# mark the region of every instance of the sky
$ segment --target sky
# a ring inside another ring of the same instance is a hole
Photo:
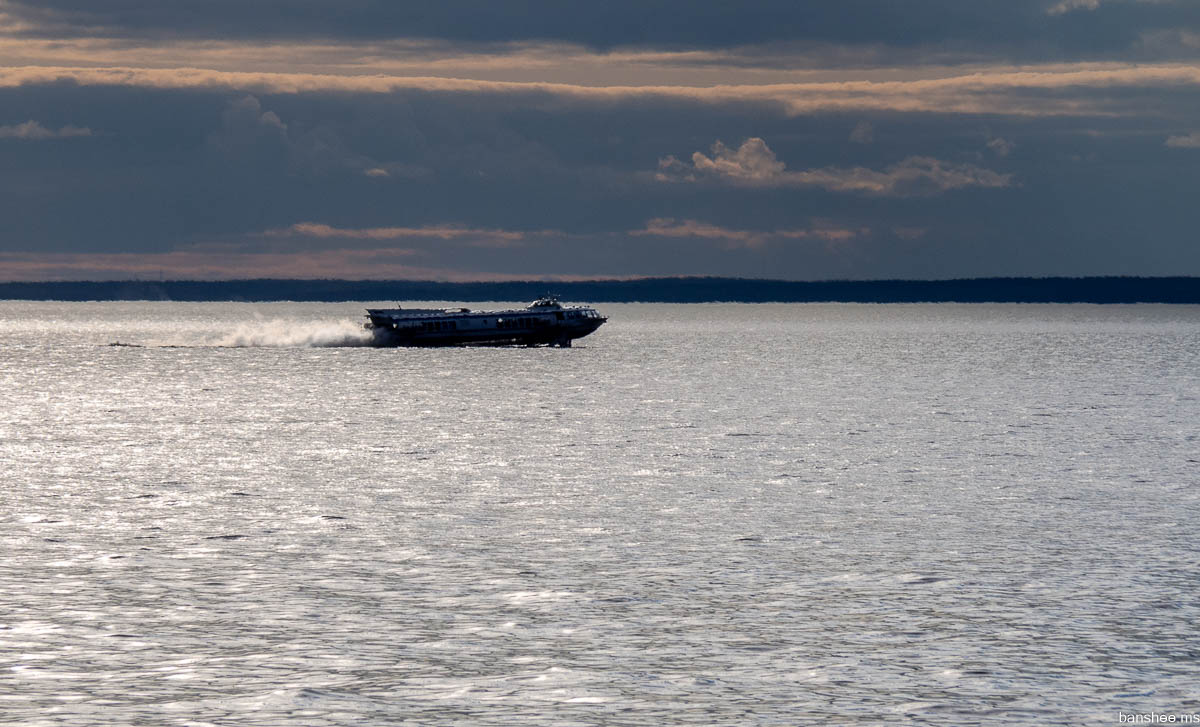
[[[1200,0],[608,0],[602,3],[552,0],[0,0],[0,280],[307,278],[471,280],[629,278],[645,276],[712,275],[793,280],[1118,275],[1200,275]]]

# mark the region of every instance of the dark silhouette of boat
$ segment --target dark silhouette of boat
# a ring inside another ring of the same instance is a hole
[[[570,347],[572,340],[589,335],[606,322],[607,318],[589,306],[563,306],[553,295],[538,299],[522,309],[475,311],[464,308],[440,309],[367,309],[367,328],[372,331],[377,346],[540,345]]]

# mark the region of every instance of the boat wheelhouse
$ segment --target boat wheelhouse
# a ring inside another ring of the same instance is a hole
[[[377,345],[388,346],[541,345],[571,347],[571,340],[588,335],[600,327],[608,319],[589,306],[564,306],[554,297],[548,296],[535,301],[524,308],[488,311],[473,311],[466,308],[432,309],[367,309],[367,328],[372,331]]]

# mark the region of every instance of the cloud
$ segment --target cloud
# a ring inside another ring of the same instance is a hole
[[[207,137],[209,147],[220,154],[232,165],[260,170],[286,167],[291,170],[312,174],[348,171],[376,179],[397,178],[408,179],[424,176],[429,171],[419,166],[400,162],[385,162],[351,151],[343,141],[342,136],[329,125],[320,125],[314,128],[292,128],[274,111],[265,109],[257,97],[249,95],[229,102],[222,115],[221,127]]]
[[[1001,188],[1011,186],[1012,175],[999,173],[969,164],[951,164],[931,157],[913,156],[879,171],[858,167],[846,169],[830,167],[794,173],[795,184],[813,185],[840,192],[857,192],[885,196],[918,196],[936,194],[951,190],[970,187]]]
[[[769,183],[782,177],[786,164],[777,160],[775,155],[761,138],[753,137],[748,139],[735,151],[728,148],[720,141],[714,143],[711,158],[698,151],[692,155],[693,166],[698,175],[707,174],[755,183]]]
[[[1054,0],[965,3],[960,0],[846,0],[842,2],[621,0],[599,5],[530,0],[549,14],[512,12],[513,3],[467,0],[417,5],[373,0],[172,0],[0,0],[0,41],[0,124],[7,124],[0,183],[2,249],[156,254],[201,240],[245,241],[246,249],[229,255],[252,269],[255,254],[302,254],[327,249],[405,249],[419,252],[378,264],[506,273],[693,273],[784,276],[1198,270],[1188,197],[1200,174],[1188,151],[1200,84],[1200,2],[1155,5],[1118,0],[1048,18]],[[822,247],[848,235],[870,263],[827,267]],[[66,122],[95,130],[93,141],[17,141],[62,132]],[[1132,255],[1128,239],[1155,252]],[[657,24],[637,21],[667,8]]]
[[[360,277],[367,278],[444,277],[448,271],[424,268],[404,262],[412,252],[400,249],[328,249],[312,251],[255,251],[198,248],[152,253],[0,253],[0,265],[5,271],[5,280],[85,280],[160,279],[233,279],[259,277],[288,277],[305,278]]]
[[[442,0],[438,2],[384,2],[377,0],[173,0],[167,3],[132,0],[4,0],[0,5],[1,33],[23,38],[67,41],[109,39],[130,42],[170,38],[198,42],[236,40],[266,46],[298,41],[367,45],[401,39],[486,48],[521,43],[572,44],[605,51],[633,48],[714,49],[753,49],[765,54],[786,43],[828,48],[840,56],[869,56],[880,50],[918,50],[929,57],[955,53],[978,56],[987,49],[1003,57],[1095,57],[1097,50],[1124,49],[1141,31],[1165,25],[1186,26],[1189,2],[1178,2],[1170,13],[1129,12],[1142,3],[1105,1],[1127,11],[1103,33],[1090,33],[1083,44],[1067,23],[1044,23],[1045,14],[1063,15],[1077,9],[1101,7],[1101,0],[1015,0],[969,3],[958,0],[844,0],[840,2],[791,2],[784,0],[689,0],[612,0],[602,3],[565,3],[560,0],[526,0],[518,5],[494,0]]]
[[[662,181],[696,182],[706,180],[756,187],[820,187],[830,191],[885,196],[924,196],[967,187],[997,188],[1011,186],[1012,176],[968,164],[951,164],[931,157],[913,156],[879,171],[861,167],[846,168],[828,167],[798,171],[786,171],[785,166],[761,138],[751,137],[733,151],[718,140],[713,146],[711,157],[699,152],[693,153],[691,167],[672,156],[660,159],[656,179]]]
[[[451,261],[448,265],[412,263],[417,251],[392,248],[338,248],[309,251],[260,251],[213,249],[197,247],[157,253],[48,253],[0,252],[0,270],[4,271],[4,282],[60,280],[214,280],[265,278],[380,280],[507,281],[636,278],[632,275],[532,274],[528,272],[476,271],[458,269]]]
[[[1166,147],[1179,148],[1200,148],[1200,131],[1187,134],[1170,136],[1165,143]]]
[[[169,35],[197,38],[342,38],[364,40],[398,36],[472,43],[493,43],[520,40],[566,41],[604,48],[632,45],[723,47],[801,39],[849,43],[900,42],[914,38],[932,43],[958,38],[987,38],[987,30],[1028,28],[1027,9],[1046,0],[1014,0],[986,5],[969,13],[954,12],[960,0],[909,0],[900,7],[890,2],[795,3],[778,0],[742,0],[734,5],[724,0],[610,0],[604,3],[564,3],[559,0],[526,0],[518,5],[492,0],[441,0],[433,3],[319,0],[185,0],[151,3],[129,0],[6,0],[2,6],[20,33],[37,36],[138,38]]]
[[[869,122],[863,121],[857,124],[850,134],[849,139],[852,142],[862,144],[868,144],[874,141],[874,128]]]
[[[1062,15],[1079,9],[1092,10],[1097,9],[1100,5],[1101,0],[1061,0],[1048,8],[1046,12],[1050,15]]]
[[[1000,137],[992,137],[987,141],[986,146],[994,152],[997,156],[1006,157],[1016,148],[1016,144],[1010,141]]]
[[[629,235],[640,237],[647,236],[669,238],[702,239],[722,242],[728,247],[760,248],[772,241],[785,240],[815,239],[830,243],[842,242],[870,234],[869,227],[852,228],[825,223],[807,228],[793,228],[769,230],[749,230],[724,227],[691,219],[676,220],[672,217],[650,219],[643,228],[629,231]]]
[[[1062,15],[1078,10],[1096,11],[1103,4],[1110,5],[1117,4],[1112,0],[1059,0],[1047,8],[1046,13],[1050,15]],[[1164,5],[1174,3],[1178,0],[1131,0],[1139,4],[1145,4]],[[1130,4],[1130,0],[1117,0],[1118,3]]]
[[[222,128],[208,137],[209,144],[235,160],[272,152],[287,153],[291,146],[287,126],[275,112],[263,109],[258,99],[250,95],[230,102],[222,115]]]
[[[33,120],[29,120],[23,123],[14,125],[0,125],[0,139],[42,140],[92,136],[92,130],[85,127],[78,127],[69,125],[61,127],[57,130],[50,129]]]
[[[924,227],[902,226],[897,226],[892,228],[892,232],[899,238],[905,240],[916,240],[921,238],[928,234],[929,229]]]
[[[235,90],[243,93],[304,94],[328,92],[391,95],[410,91],[443,94],[484,94],[521,101],[523,106],[552,110],[574,105],[608,106],[614,103],[639,103],[652,99],[715,105],[772,107],[793,116],[825,112],[889,111],[919,113],[1037,116],[1143,114],[1145,106],[1125,101],[1113,92],[1122,88],[1141,93],[1153,88],[1177,91],[1200,85],[1200,66],[1185,64],[1147,64],[1096,63],[1012,67],[1000,66],[947,73],[945,69],[917,69],[898,79],[891,76],[860,78],[848,70],[839,79],[784,83],[714,83],[707,85],[663,85],[562,83],[498,81],[409,75],[239,71],[188,68],[0,66],[0,88],[64,83],[167,89]]]
[[[736,246],[759,247],[765,242],[769,234],[763,231],[757,231],[730,229],[689,219],[677,221],[673,218],[655,218],[648,221],[643,229],[629,231],[630,236],[646,236],[676,238],[694,238],[714,240],[732,244]]]
[[[1170,13],[1125,13],[1122,22],[1133,26],[1152,25],[1165,19],[1170,22],[1188,18],[1188,6],[1192,0],[1058,0],[1045,9],[1048,16],[1060,16],[1077,11],[1097,11],[1102,6],[1124,6],[1128,12],[1129,6],[1138,5],[1180,6],[1175,17]]]
[[[492,247],[517,245],[532,234],[540,235],[553,234],[546,231],[532,233],[508,230],[473,228],[449,225],[414,227],[386,227],[354,229],[333,227],[326,224],[310,222],[300,222],[285,228],[269,230],[262,234],[269,237],[301,236],[327,239],[334,238],[372,240],[391,240],[413,238],[436,240],[462,240],[475,245]]]

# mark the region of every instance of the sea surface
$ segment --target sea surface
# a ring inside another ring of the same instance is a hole
[[[1127,714],[1200,714],[1200,307],[987,305],[598,305],[611,322],[573,348],[377,349],[363,346],[362,304],[39,303],[0,301],[0,723],[28,725],[487,725],[1120,724]]]

